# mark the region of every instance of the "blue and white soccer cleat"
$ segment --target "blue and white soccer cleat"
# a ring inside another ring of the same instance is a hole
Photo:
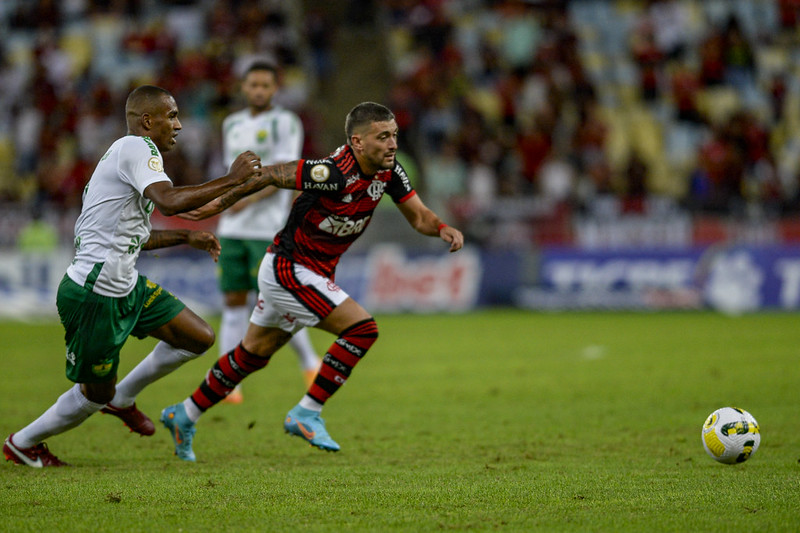
[[[182,402],[163,409],[160,420],[167,429],[169,430],[175,444],[175,454],[183,460],[195,462],[196,458],[192,448],[192,440],[196,430],[195,425],[187,416]]]
[[[297,404],[287,415],[284,424],[284,428],[287,433],[301,437],[314,446],[322,450],[335,452],[340,450],[340,446],[332,439],[326,430],[324,420],[320,417],[318,412],[306,409]]]

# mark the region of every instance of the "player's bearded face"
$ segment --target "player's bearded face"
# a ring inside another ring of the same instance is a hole
[[[360,145],[362,156],[375,171],[383,169],[392,169],[395,164],[395,157],[397,149],[398,126],[394,120],[382,122],[375,122],[371,124],[369,130],[360,136]]]

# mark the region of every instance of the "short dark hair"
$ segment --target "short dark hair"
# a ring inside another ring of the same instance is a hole
[[[160,105],[164,96],[171,97],[171,93],[165,89],[152,85],[142,85],[131,91],[127,98],[125,108],[127,117],[137,116],[145,112],[151,111],[156,107]]]
[[[246,78],[251,72],[258,71],[266,71],[270,72],[277,78],[278,74],[277,67],[269,62],[265,61],[258,60],[250,64],[243,74],[242,79]]]
[[[345,130],[348,145],[353,132],[359,127],[376,122],[384,122],[396,119],[393,113],[389,108],[374,102],[363,102],[354,107],[348,114],[345,121]]]

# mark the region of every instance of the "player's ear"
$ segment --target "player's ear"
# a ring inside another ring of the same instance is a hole
[[[140,117],[140,122],[143,127],[147,130],[151,129],[152,123],[152,116],[148,113],[143,113]]]

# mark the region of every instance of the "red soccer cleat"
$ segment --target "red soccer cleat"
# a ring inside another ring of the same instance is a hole
[[[68,463],[63,462],[50,452],[46,444],[42,442],[30,448],[24,449],[16,447],[12,441],[13,433],[5,441],[3,448],[3,453],[6,459],[18,464],[26,465],[34,468],[51,467],[69,466]]]
[[[131,432],[135,432],[143,436],[148,436],[153,435],[155,431],[155,427],[151,419],[137,408],[135,403],[128,407],[124,408],[117,408],[109,403],[100,410],[103,413],[115,416],[121,419],[130,430]]]

